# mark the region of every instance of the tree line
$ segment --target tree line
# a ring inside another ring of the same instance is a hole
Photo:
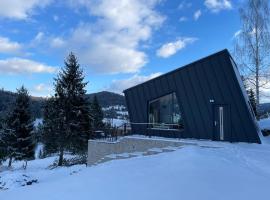
[[[239,10],[240,16],[241,28],[235,36],[235,42],[233,54],[241,73],[244,82],[250,98],[250,102],[256,115],[260,113],[260,103],[265,99],[269,99],[270,97],[269,90],[270,92],[270,19],[269,0],[247,0],[242,5]]]
[[[86,87],[88,83],[84,81],[85,77],[82,69],[79,64],[76,56],[71,52],[64,62],[64,66],[60,71],[54,81],[54,95],[46,100],[44,107],[43,118],[43,124],[39,126],[38,131],[41,135],[40,139],[44,145],[44,154],[59,154],[57,166],[62,166],[64,159],[64,153],[67,152],[85,156],[87,149],[87,140],[94,137],[94,131],[104,127],[102,110],[96,96],[90,104],[86,95]],[[36,144],[34,127],[33,123],[34,121],[30,111],[30,99],[29,94],[26,88],[23,86],[17,90],[17,97],[12,110],[2,122],[0,126],[0,162],[7,160],[10,168],[13,160],[25,160],[23,168],[26,168],[28,160],[34,159],[35,148]]]

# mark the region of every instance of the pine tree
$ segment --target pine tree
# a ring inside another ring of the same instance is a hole
[[[247,91],[250,103],[256,117],[258,116],[256,103],[256,99],[255,94],[253,90],[254,89],[250,89]]]
[[[4,134],[4,130],[2,124],[1,122],[0,133],[0,166],[5,159],[6,157],[6,146],[4,140],[4,136],[3,138]]]
[[[91,112],[93,119],[93,129],[96,130],[104,127],[103,119],[104,115],[103,117],[103,112],[101,106],[100,106],[97,98],[95,94],[93,101],[91,104]]]
[[[57,114],[58,110],[56,109],[55,102],[55,98],[51,97],[52,98],[47,99],[44,106],[43,115],[42,135],[41,139],[43,144],[44,144],[44,154],[47,155],[59,152],[58,136],[59,130],[56,122],[58,114],[57,116]]]
[[[9,114],[7,121],[7,125],[5,129],[5,136],[4,138],[7,146],[7,150],[9,158],[9,166],[11,166],[12,159],[21,160],[25,160],[25,169],[27,165],[27,161],[34,158],[34,149],[35,145],[34,145],[32,133],[33,129],[33,121],[31,117],[30,108],[29,104],[30,100],[27,89],[23,86],[17,90],[18,95],[17,96],[13,111]]]
[[[15,131],[15,130],[10,127],[10,123],[9,126],[7,121],[4,125],[3,123],[3,130],[4,130],[2,138],[2,143],[4,148],[6,152],[6,156],[9,160],[8,165],[10,168],[12,163],[13,158],[17,155],[17,137]]]
[[[91,119],[88,102],[86,98],[86,92],[85,88],[88,82],[84,82],[84,77],[83,72],[78,63],[76,56],[71,52],[65,62],[65,66],[60,72],[58,76],[55,80],[55,110],[57,111],[57,115],[55,119],[55,123],[58,128],[58,133],[59,150],[60,152],[58,165],[61,166],[63,163],[63,154],[65,149],[69,150],[73,152],[86,154],[87,142],[91,132]]]

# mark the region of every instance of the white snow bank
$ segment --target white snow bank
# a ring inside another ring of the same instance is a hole
[[[166,199],[175,200],[183,199],[188,200],[208,200],[212,199],[225,200],[236,200],[243,199],[248,200],[269,198],[270,172],[270,145],[248,144],[241,143],[235,144],[216,142],[209,142],[197,141],[200,146],[192,145],[187,145],[173,152],[160,154],[146,157],[138,157],[122,160],[115,160],[92,167],[75,166],[70,168],[59,168],[52,170],[44,169],[54,158],[36,160],[30,163],[28,168],[24,173],[39,180],[39,183],[24,187],[15,187],[11,190],[4,191],[0,192],[0,199],[11,200],[23,199],[34,200],[57,200],[61,199],[68,200],[80,199],[117,200],[125,199],[132,200],[162,200]],[[7,179],[8,173],[20,173],[20,170],[12,172],[6,172],[0,173],[1,178]]]
[[[43,118],[36,118],[34,122],[33,121],[34,127],[38,127],[39,124],[43,124]]]
[[[53,164],[58,158],[59,157],[48,157],[50,158],[41,159],[30,161],[29,160],[27,168],[26,170],[22,168],[23,162],[18,161],[18,162],[13,163],[12,168],[11,170],[0,171],[0,188],[2,187],[4,189],[10,189],[7,191],[12,191],[16,189],[21,189],[24,184],[28,181],[35,180],[39,183],[44,182],[49,183],[54,180],[59,180],[64,177],[77,171],[81,168],[86,168],[82,165],[79,165],[67,168],[66,167],[53,169],[53,170],[49,169],[49,166]],[[2,192],[0,189],[0,199],[9,199],[7,198],[2,198]],[[72,156],[65,156],[65,158],[70,157]],[[26,186],[22,188],[29,187],[31,186]],[[21,198],[24,199],[28,199],[25,197]],[[38,183],[33,183],[33,184],[37,184]]]
[[[124,125],[122,124],[129,122],[127,120],[112,118],[113,119],[106,118],[105,117],[103,121],[107,123],[109,123],[113,126],[118,127]]]
[[[39,159],[39,156],[42,156],[43,151],[44,147],[44,144],[43,144],[39,142],[39,144],[38,142],[35,148],[35,159]]]
[[[261,128],[262,129],[266,129],[264,128],[270,129],[270,118],[264,118],[266,119],[262,119],[259,121],[258,122]]]

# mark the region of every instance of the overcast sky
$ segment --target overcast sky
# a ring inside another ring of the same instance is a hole
[[[95,92],[103,90],[118,92],[133,85],[171,70],[225,48],[232,50],[233,40],[240,29],[238,10],[241,0],[236,1],[224,0],[116,0],[10,0],[0,0],[0,86],[8,90],[14,91],[23,84],[29,89],[31,94],[37,96],[46,96],[52,93],[53,79],[58,71],[63,65],[63,60],[71,50],[76,54],[82,67],[84,68],[86,79],[89,83],[87,87],[88,92]]]

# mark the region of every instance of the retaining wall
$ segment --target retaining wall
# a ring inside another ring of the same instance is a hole
[[[132,153],[135,152],[144,152],[150,149],[155,148],[163,148],[171,146],[172,147],[178,147],[182,145],[183,145],[183,143],[179,141],[175,140],[166,140],[151,138],[144,138],[136,137],[128,136],[130,137],[125,137],[121,138],[117,141],[113,142],[97,140],[89,140],[88,143],[88,160],[87,162],[88,166],[94,165],[95,164],[103,158],[109,155],[114,154]]]

